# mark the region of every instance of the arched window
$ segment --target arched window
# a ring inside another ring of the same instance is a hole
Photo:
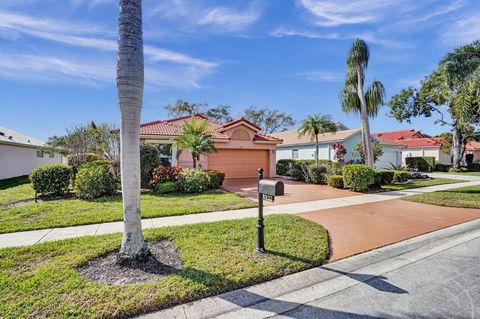
[[[242,129],[238,129],[234,131],[231,138],[233,140],[250,140],[250,136],[248,132],[246,130]]]

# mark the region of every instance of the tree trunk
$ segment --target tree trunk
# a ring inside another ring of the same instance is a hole
[[[316,143],[316,154],[315,156],[316,162],[317,167],[319,163],[319,146],[318,135],[315,135]]]
[[[143,95],[144,79],[144,70],[142,28],[142,0],[120,0],[119,33],[118,44],[119,48],[117,64],[117,86],[120,108],[121,124],[120,129],[121,135],[120,139],[121,155],[121,178],[124,218],[124,232],[119,257],[120,261],[131,261],[143,258],[148,251],[145,244],[142,230],[140,210],[140,119]]]
[[[192,156],[193,164],[193,165],[194,170],[197,166],[197,160],[195,156]]]
[[[363,71],[360,67],[357,71],[357,93],[360,100],[361,108],[362,135],[365,163],[370,166],[374,168],[374,160],[373,151],[370,134],[370,131],[368,115],[366,101],[363,89]]]
[[[456,168],[460,168],[461,164],[462,156],[461,151],[462,141],[462,137],[461,133],[456,126],[456,123],[454,123],[453,132],[453,139],[452,137],[453,143],[453,167]]]

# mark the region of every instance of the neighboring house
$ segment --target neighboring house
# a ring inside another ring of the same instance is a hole
[[[57,154],[49,154],[41,152],[41,148],[45,143],[39,140],[6,128],[0,127],[0,179],[15,177],[29,174],[31,170],[41,165],[53,163],[62,163],[62,156]]]
[[[282,144],[277,146],[277,160],[282,159],[315,159],[316,145],[315,141],[312,141],[309,136],[298,137],[298,130],[291,130],[272,134],[272,136],[283,140]],[[352,147],[361,141],[361,129],[340,130],[334,133],[319,134],[319,159],[328,160],[334,160],[334,151],[332,144],[338,142],[345,145],[347,152],[345,156],[345,161],[357,160],[351,154]],[[375,164],[375,168],[388,168],[390,163],[401,164],[401,153],[403,146],[393,142],[382,140],[378,140],[382,145],[384,153]]]
[[[469,154],[473,154],[474,156],[473,161],[479,163],[480,163],[480,142],[475,141],[471,141],[467,143],[466,148],[466,153]]]
[[[405,130],[384,132],[372,134],[373,137],[379,140],[384,140],[400,144],[405,147],[402,152],[402,164],[405,164],[405,158],[410,157],[435,157],[436,162],[441,163],[451,163],[451,155],[442,152],[441,147],[444,142],[441,138],[432,138],[424,136],[421,132],[412,129],[410,130]]]
[[[242,118],[223,124],[211,121],[200,115],[194,115],[198,119],[203,120],[210,124],[212,135],[212,139],[218,152],[201,157],[199,164],[203,169],[219,170],[225,172],[227,178],[256,178],[260,167],[264,168],[264,177],[274,177],[276,173],[276,148],[283,140],[267,135],[261,134],[258,126]],[[157,145],[161,151],[164,162],[173,166],[192,167],[192,155],[187,151],[177,150],[173,142],[173,137],[181,135],[183,123],[192,117],[189,116],[174,119],[157,121],[141,124],[140,137],[142,143],[148,143]]]

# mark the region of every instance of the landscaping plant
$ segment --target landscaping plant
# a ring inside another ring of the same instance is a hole
[[[169,181],[165,182],[157,183],[155,189],[154,189],[156,193],[161,194],[173,193],[179,191],[179,186],[177,182],[174,182]]]
[[[327,182],[327,169],[325,165],[320,165],[314,164],[308,166],[308,182],[315,184],[326,184]]]
[[[435,157],[408,157],[404,159],[409,170],[417,171],[430,172],[432,172],[435,168]]]
[[[315,141],[316,150],[315,155],[315,159],[317,166],[319,163],[319,142],[318,138],[320,134],[323,134],[337,131],[337,126],[331,119],[329,115],[322,115],[317,114],[313,115],[309,115],[306,119],[302,121],[300,128],[298,130],[298,137],[308,136],[311,141]]]
[[[436,164],[435,165],[435,171],[444,172],[448,172],[451,167],[452,169],[452,165],[450,164],[438,163]]]
[[[102,196],[114,194],[118,189],[119,185],[119,181],[114,175],[114,171],[109,162],[107,161],[93,161],[95,162],[84,163],[76,175],[75,192],[77,197],[81,199],[91,200]]]
[[[402,183],[407,181],[408,179],[408,172],[404,171],[394,171],[393,180],[394,183]]]
[[[175,182],[177,183],[179,178],[179,174],[182,170],[184,168],[180,167],[173,167],[157,166],[153,171],[152,178],[150,182],[150,185],[152,189],[156,189],[156,185],[159,183],[171,182]]]
[[[360,159],[362,163],[366,163],[365,161],[365,157],[363,147],[363,145],[360,141],[353,146],[351,153],[352,155],[353,156]],[[384,153],[382,145],[377,141],[373,141],[372,145],[373,149],[373,156],[374,162],[377,162],[378,160],[383,154]]]
[[[375,181],[374,174],[374,170],[370,166],[363,164],[352,164],[343,166],[343,175],[344,187],[356,191],[363,192],[368,190],[373,185]]]
[[[147,188],[152,178],[152,174],[154,169],[161,164],[160,153],[158,149],[155,145],[149,144],[142,144],[140,147],[140,161],[141,179],[141,183],[142,187]]]
[[[211,186],[210,182],[210,178],[207,172],[201,169],[185,168],[179,174],[179,186],[181,190],[187,193],[199,193],[208,190]]]
[[[347,150],[344,144],[338,142],[331,145],[334,150],[334,160],[336,160],[338,162],[342,163],[344,162],[344,158],[347,152]]]
[[[68,192],[72,170],[68,166],[61,164],[47,164],[34,169],[31,173],[29,177],[33,188],[37,194],[46,195],[62,195]]]
[[[390,170],[376,170],[375,173],[375,184],[380,185],[387,185],[392,183],[394,176],[394,171]]]
[[[343,177],[344,176],[338,175],[331,175],[327,177],[327,182],[328,186],[335,188],[339,188],[340,189],[344,188]]]
[[[209,178],[209,184],[211,189],[216,189],[220,188],[223,184],[225,177],[225,173],[220,171],[214,170],[208,170],[204,171],[206,172]]]

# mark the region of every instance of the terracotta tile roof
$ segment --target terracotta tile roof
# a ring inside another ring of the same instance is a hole
[[[480,142],[474,141],[470,141],[469,143],[468,141],[466,148],[469,150],[480,150]]]
[[[227,129],[232,126],[238,123],[244,122],[245,123],[249,125],[254,127],[255,128],[259,131],[262,129],[254,123],[250,121],[249,121],[243,117],[240,118],[229,122],[228,122],[224,124],[222,129]]]
[[[311,144],[312,142],[309,136],[305,136],[299,137],[297,130],[292,130],[288,131],[276,133],[271,134],[272,137],[283,140],[282,146],[288,146],[300,144]],[[352,129],[350,130],[344,130],[338,131],[334,133],[327,133],[319,135],[319,142],[322,143],[340,141],[342,141],[362,131],[359,129]]]
[[[143,135],[173,136],[177,136],[181,134],[182,130],[182,126],[184,122],[191,118],[191,116],[185,116],[183,117],[167,120],[162,120],[145,123],[140,125],[140,134]],[[256,125],[242,118],[225,124],[218,123],[210,120],[202,115],[196,114],[195,118],[206,121],[209,125],[213,133],[213,139],[230,139],[226,134],[221,133],[233,125],[244,121],[257,129],[254,140],[259,141],[281,142],[281,140],[273,136],[261,134],[257,132],[261,129]]]
[[[416,130],[411,129],[409,130],[405,130],[393,131],[383,132],[372,134],[372,137],[381,139],[385,140],[394,141],[406,139],[420,138],[424,138],[424,137],[420,131],[416,131]]]
[[[402,140],[396,141],[399,143],[408,147],[440,147],[443,143],[439,141],[437,140],[439,139],[425,138],[419,138],[417,139]]]

